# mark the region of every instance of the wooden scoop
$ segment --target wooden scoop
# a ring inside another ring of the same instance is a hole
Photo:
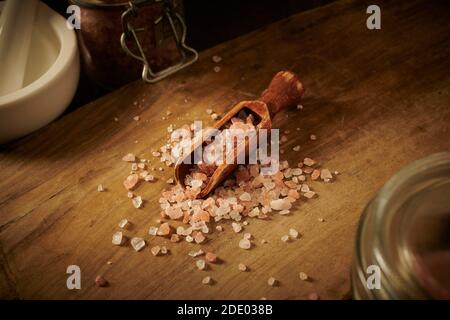
[[[220,120],[213,127],[220,130],[234,117],[236,117],[241,110],[249,111],[257,116],[259,121],[256,126],[256,131],[262,128],[271,130],[272,126],[271,118],[282,109],[289,106],[297,105],[300,101],[303,95],[304,91],[303,85],[295,74],[289,71],[280,71],[275,75],[267,89],[263,91],[262,95],[258,100],[248,101],[243,101],[237,104]],[[197,198],[203,198],[222,182],[237,166],[237,152],[234,152],[234,160],[232,164],[225,163],[218,166],[210,177],[209,181],[205,185],[197,196]],[[184,186],[185,177],[196,164],[183,163],[185,159],[192,156],[194,152],[204,141],[193,145],[191,153],[178,161],[175,167],[175,178],[178,183]],[[245,148],[240,148],[237,150],[248,150],[248,140],[246,139],[245,144]]]

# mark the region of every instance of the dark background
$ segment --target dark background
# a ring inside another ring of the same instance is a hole
[[[200,51],[234,38],[296,13],[327,4],[334,0],[225,0],[183,0],[185,21],[187,26],[187,44]],[[79,88],[73,101],[68,111],[95,99],[109,92],[91,81],[84,75],[82,70]],[[42,0],[48,5],[65,16],[67,16],[66,11],[68,4],[68,0]]]

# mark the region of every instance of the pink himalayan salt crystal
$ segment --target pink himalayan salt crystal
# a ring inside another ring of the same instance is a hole
[[[136,174],[131,174],[125,179],[123,183],[124,187],[128,190],[132,190],[137,184],[139,180],[139,176]]]
[[[136,158],[134,154],[130,153],[129,153],[123,157],[122,160],[128,162],[135,162],[136,160]]]
[[[314,169],[312,173],[311,174],[311,180],[317,180],[321,174],[321,170],[317,169]]]
[[[280,199],[272,200],[270,203],[270,207],[274,210],[280,211],[283,210],[289,210],[292,206],[291,202],[285,198],[284,199]]]
[[[325,181],[328,180],[328,181],[332,179],[333,177],[330,171],[331,170],[326,169],[322,169],[321,171],[320,178]]]
[[[303,163],[304,164],[307,166],[312,166],[316,163],[313,159],[309,158],[304,158]]]

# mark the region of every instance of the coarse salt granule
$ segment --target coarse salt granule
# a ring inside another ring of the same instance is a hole
[[[206,266],[206,264],[205,260],[201,259],[200,259],[196,261],[196,267],[200,270],[205,270]]]
[[[132,174],[128,176],[123,183],[124,187],[128,190],[130,190],[134,188],[137,184],[139,180],[139,176],[136,174]]]
[[[278,282],[274,277],[270,277],[267,281],[268,285],[271,286],[275,286],[279,283]]]
[[[289,231],[289,236],[294,239],[297,239],[299,235],[299,233],[296,229],[292,228],[290,228]]]
[[[206,109],[206,113],[209,115],[211,115],[213,112],[213,110],[211,109]]]
[[[215,56],[211,56],[213,57],[211,58],[214,63],[218,63],[222,61],[222,57],[221,57],[217,55],[213,55]]]
[[[104,192],[105,190],[104,186],[101,184],[99,184],[97,188],[97,191],[100,192]]]
[[[320,177],[323,181],[327,182],[331,180],[333,177],[329,169],[322,169],[321,172]]]
[[[136,158],[134,154],[132,153],[128,153],[127,155],[123,156],[122,160],[128,162],[135,162],[136,160]]]
[[[293,151],[298,152],[300,150],[300,146],[298,145],[294,147],[293,146]]]
[[[309,300],[319,300],[320,298],[320,296],[316,293],[310,293],[308,296]]]
[[[95,279],[95,282],[96,286],[100,287],[104,287],[108,286],[108,281],[102,276],[98,275]]]
[[[161,250],[160,246],[155,246],[151,248],[151,252],[153,255],[154,256],[158,256],[160,254]]]
[[[314,191],[309,191],[303,194],[304,196],[305,197],[309,199],[313,198],[316,194]]]
[[[303,281],[307,281],[309,279],[308,275],[304,272],[300,272],[299,274],[299,278]]]
[[[135,251],[137,251],[137,252],[143,249],[146,245],[146,243],[144,239],[137,237],[135,237],[131,239],[131,244]]]
[[[158,228],[153,226],[149,228],[149,235],[156,236],[157,234]]]
[[[187,254],[192,257],[196,257],[204,254],[204,251],[200,249],[196,251],[192,251]]]
[[[287,235],[283,235],[281,238],[282,241],[284,242],[288,242],[289,240],[289,236]]]
[[[140,120],[140,117],[139,116],[135,116],[134,118],[133,116],[133,120],[138,121]]]
[[[215,66],[213,69],[215,73],[216,72],[217,73],[221,71],[221,68],[219,66]]]
[[[117,232],[113,234],[112,239],[112,244],[120,246],[121,245],[124,243],[124,239],[123,234],[122,232]]]
[[[143,201],[141,197],[142,196],[137,196],[132,199],[133,206],[136,208],[141,208],[143,203]]]
[[[213,281],[211,277],[210,276],[206,276],[206,277],[202,279],[202,284],[207,285],[211,285]]]
[[[251,199],[251,195],[247,192],[243,192],[245,193],[242,193],[239,197],[240,200],[245,201],[250,201]]]
[[[239,271],[243,272],[247,271],[247,266],[245,264],[241,263],[239,263],[238,268]]]
[[[242,227],[240,223],[233,222],[232,225],[233,230],[235,233],[239,233],[242,229]]]
[[[148,182],[153,182],[155,180],[154,176],[149,174],[150,175],[146,175],[144,178],[145,181]]]
[[[317,169],[314,169],[312,173],[311,174],[311,180],[315,181],[316,180],[320,177],[321,173],[321,170]]]
[[[242,249],[247,250],[251,248],[251,244],[250,240],[244,238],[239,241],[239,247]]]
[[[285,198],[284,199],[280,199],[272,200],[270,203],[270,207],[275,210],[279,211],[284,210],[289,210],[292,206],[291,202]]]
[[[316,162],[313,159],[309,158],[304,158],[303,163],[303,164],[307,166],[311,166],[315,165]]]
[[[118,226],[123,229],[125,229],[129,227],[130,223],[127,219],[123,219],[119,222]]]
[[[218,262],[218,258],[217,255],[211,252],[207,252],[205,256],[206,261],[210,263],[216,263]]]
[[[249,233],[245,233],[243,236],[244,240],[245,239],[251,240],[252,239],[252,235]]]
[[[311,134],[310,137],[311,140],[313,141],[317,139],[317,136],[313,134]]]

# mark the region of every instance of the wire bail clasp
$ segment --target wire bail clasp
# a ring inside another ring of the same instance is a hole
[[[128,7],[121,16],[121,20],[123,31],[120,38],[121,46],[126,53],[135,59],[141,61],[143,64],[142,78],[145,82],[154,83],[196,62],[198,58],[198,52],[194,49],[186,45],[185,41],[186,37],[186,26],[184,21],[180,14],[176,12],[170,0],[132,0],[128,2]],[[129,21],[138,15],[139,7],[150,2],[161,3],[163,11],[162,15],[154,21],[154,25],[156,26],[167,21],[181,58],[177,63],[162,70],[157,72],[153,71],[149,63],[142,46],[136,34],[145,30],[143,28],[135,29]],[[132,53],[127,44],[127,40],[134,40],[138,49],[139,54]],[[176,23],[180,24],[181,30],[181,36],[177,30]]]

